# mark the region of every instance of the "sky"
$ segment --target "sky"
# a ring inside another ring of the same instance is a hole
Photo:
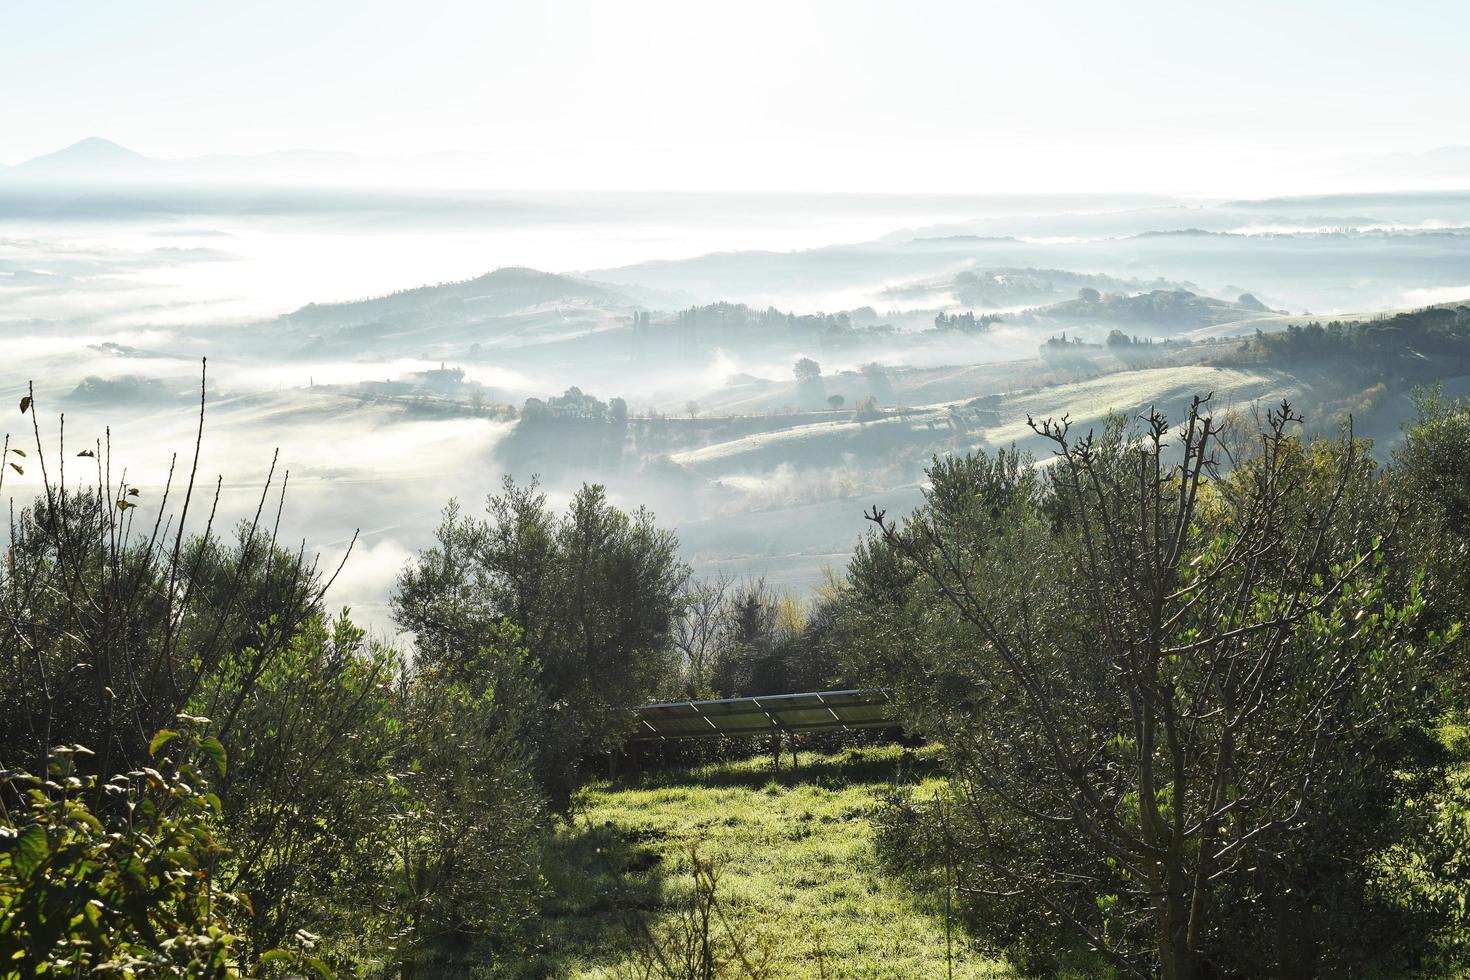
[[[942,0],[745,0],[723,4],[696,0],[422,0],[416,3],[355,0],[216,2],[212,0],[0,0],[0,163],[15,163],[90,136],[103,136],[157,158],[308,148],[423,161],[428,170],[454,160],[485,183],[507,186],[614,188],[983,192],[1008,189],[1244,190],[1252,182],[1298,183],[1376,154],[1470,144],[1470,60],[1463,57],[1470,7],[1459,0],[1240,2],[1213,4]]]

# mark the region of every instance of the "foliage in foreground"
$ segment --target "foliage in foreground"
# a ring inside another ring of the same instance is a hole
[[[438,540],[401,578],[394,611],[418,641],[411,660],[369,642],[346,618],[321,615],[322,582],[258,514],[232,539],[182,533],[184,511],[138,524],[137,488],[105,482],[111,467],[99,445],[96,487],[49,482],[17,519],[0,581],[0,758],[49,777],[5,772],[0,798],[0,977],[54,968],[191,977],[326,968],[279,947],[306,944],[341,975],[839,975],[854,965],[877,976],[993,973],[958,926],[1025,967],[1193,975],[1447,969],[1466,944],[1467,769],[1449,767],[1440,722],[1463,725],[1465,669],[1459,623],[1467,596],[1470,411],[1430,400],[1391,470],[1380,471],[1352,439],[1304,444],[1286,408],[1250,441],[1226,440],[1198,405],[1176,439],[1162,419],[1084,439],[1047,423],[1058,457],[1044,475],[1009,453],[936,462],[926,505],[903,525],[885,521],[853,560],[851,584],[804,615],[758,586],[687,589],[672,535],[587,486],[558,517],[535,488],[508,484],[479,520],[450,509]],[[634,705],[662,691],[740,691],[842,676],[834,652],[846,647],[854,670],[892,689],[915,729],[945,738],[950,773],[878,809],[871,792],[894,782],[867,765],[898,750],[823,759],[791,786],[769,781],[759,763],[708,768],[705,787],[578,788],[583,757],[619,743]],[[874,821],[887,856],[921,887],[906,893],[871,867]],[[186,761],[200,751],[219,767],[209,774]],[[187,727],[150,739],[184,710]],[[934,894],[956,903],[942,921]]]
[[[90,750],[75,746],[56,750],[46,779],[20,772],[0,772],[0,977],[72,976],[213,978],[240,975],[241,942],[229,920],[249,903],[243,894],[216,887],[214,870],[227,853],[221,842],[221,803],[195,758],[207,759],[220,776],[225,770],[225,752],[215,739],[196,735],[196,720],[184,715],[180,730],[163,730],[151,740],[156,763],[101,782],[77,769],[76,759],[91,756]],[[261,965],[277,960],[324,974],[324,967],[297,954],[275,949],[262,956]],[[87,801],[99,789],[112,805],[96,813]]]
[[[1199,400],[1176,432],[1161,416],[1079,437],[1062,422],[1035,425],[1056,449],[1045,474],[1011,452],[935,462],[924,506],[900,525],[873,513],[877,529],[853,559],[847,603],[849,649],[868,676],[888,682],[911,725],[943,739],[951,754],[952,793],[944,806],[911,806],[894,815],[889,839],[898,863],[947,867],[957,876],[970,923],[987,944],[1039,969],[1055,969],[1072,950],[1136,975],[1307,975],[1422,966],[1453,917],[1452,908],[1395,890],[1382,856],[1432,830],[1426,808],[1404,805],[1442,792],[1446,760],[1431,730],[1444,710],[1446,665],[1458,648],[1458,625],[1431,614],[1420,565],[1400,537],[1410,516],[1357,442],[1304,444],[1291,434],[1297,416],[1285,405],[1249,440],[1224,441],[1217,421]]]
[[[83,744],[96,753],[85,768],[104,777],[145,763],[149,737],[192,705],[215,720],[215,734],[228,742],[240,703],[261,670],[276,657],[305,621],[318,613],[326,584],[303,553],[281,548],[266,506],[277,476],[273,467],[252,515],[230,536],[214,526],[220,487],[209,501],[195,483],[198,448],[187,478],[170,469],[160,500],[153,500],[128,481],[101,441],[66,458],[45,441],[30,396],[21,406],[29,418],[35,446],[28,452],[6,439],[0,478],[40,483],[33,500],[11,510],[6,559],[0,571],[0,746],[8,762],[43,771],[55,745]],[[240,683],[221,688],[222,676],[235,677]]]
[[[7,809],[5,930],[26,976],[74,929],[69,955],[121,970],[99,951],[111,948],[140,975],[172,969],[203,977],[257,963],[280,970],[280,947],[308,943],[341,974],[408,976],[446,947],[497,960],[518,952],[539,890],[537,853],[545,805],[532,779],[527,739],[530,669],[519,631],[496,622],[450,662],[405,664],[341,617],[330,621],[320,612],[324,583],[302,553],[282,548],[265,511],[269,480],[254,515],[231,540],[215,534],[212,502],[201,530],[194,467],[156,501],[119,478],[105,444],[65,458],[45,442],[29,395],[20,405],[36,442],[33,453],[4,443],[13,478],[40,479],[36,499],[16,509],[0,579],[0,761],[15,766],[0,797]],[[233,764],[206,782],[151,758],[162,744],[150,735],[178,717],[204,717],[198,745]],[[40,829],[47,829],[55,889],[35,875]],[[39,782],[18,770],[52,773]]]

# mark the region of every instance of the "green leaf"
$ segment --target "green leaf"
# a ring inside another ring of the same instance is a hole
[[[200,747],[212,760],[221,776],[226,775],[227,763],[227,757],[226,750],[216,737],[208,736],[200,743]]]
[[[155,734],[149,744],[149,753],[151,757],[155,757],[160,750],[171,741],[178,736],[178,732],[173,730],[163,729]]]
[[[92,450],[82,450],[76,456],[81,457],[95,458],[96,453]]]
[[[24,475],[24,469],[19,464],[13,463],[8,464],[19,474]]]
[[[176,848],[167,852],[165,856],[175,867],[193,870],[198,867],[198,862],[193,853],[185,848]]]
[[[79,823],[84,825],[100,837],[105,833],[104,827],[98,819],[92,813],[80,807],[72,813],[72,818]]]
[[[43,827],[32,824],[20,833],[12,857],[12,864],[18,876],[22,879],[28,878],[46,859],[50,852],[47,836]]]
[[[24,458],[28,455],[25,450],[19,448],[15,448],[10,450],[11,452],[20,456]]]

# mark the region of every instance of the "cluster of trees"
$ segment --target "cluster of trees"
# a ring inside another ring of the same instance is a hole
[[[524,421],[533,425],[553,420],[608,422],[619,424],[626,422],[628,417],[628,407],[624,398],[614,397],[605,402],[573,385],[561,395],[543,399],[533,397],[526,399],[519,415]]]
[[[755,310],[743,304],[720,302],[704,306],[694,306],[677,312],[675,316],[675,326],[682,331],[695,331],[706,329],[722,333],[729,331],[792,329],[796,324],[795,316],[772,307],[761,310]]]
[[[867,337],[893,335],[892,324],[873,322],[878,319],[876,312],[867,306],[850,312],[798,314],[769,307],[760,311],[742,304],[721,302],[677,311],[673,316],[654,319],[647,313],[633,314],[635,349],[642,350],[648,342],[661,336],[688,349],[701,349],[722,344],[737,344],[746,339],[768,340],[774,335],[804,343],[815,342],[828,347],[850,346]]]
[[[963,333],[978,333],[987,331],[993,324],[1002,321],[998,315],[990,314],[983,315],[977,318],[971,310],[964,313],[948,314],[941,312],[934,317],[934,329],[941,331],[957,331]]]
[[[1059,369],[1088,371],[1096,369],[1088,352],[1097,349],[1097,345],[1087,343],[1079,336],[1069,337],[1065,331],[1057,335],[1050,336],[1037,347],[1040,358],[1048,364]]]
[[[1037,302],[1056,295],[1061,285],[1053,277],[1076,278],[1076,274],[1056,270],[998,269],[999,270],[968,271],[957,273],[948,285],[958,300],[968,306],[987,308],[1003,307],[1025,302]]]
[[[1167,342],[1158,345],[1153,338],[1145,337],[1131,336],[1118,329],[1114,329],[1109,332],[1104,341],[1104,347],[1117,359],[1130,367],[1142,367],[1157,363],[1174,345]]]
[[[328,616],[321,599],[331,579],[276,539],[282,499],[268,480],[254,517],[226,536],[212,527],[214,503],[189,478],[167,490],[154,519],[133,526],[143,495],[108,478],[118,470],[102,445],[63,460],[45,447],[37,424],[35,449],[4,445],[14,478],[37,477],[40,495],[15,515],[0,584],[0,945],[7,975],[73,974],[211,976],[271,974],[439,975],[457,961],[494,962],[515,957],[536,938],[540,849],[549,815],[566,806],[584,758],[612,746],[630,729],[631,711],[677,674],[670,630],[687,577],[671,537],[644,512],[624,513],[589,485],[558,515],[535,488],[507,483],[477,519],[450,507],[433,546],[402,572],[393,612],[415,641],[404,653],[369,641],[345,614]],[[76,485],[77,462],[95,471]]]
[[[652,699],[674,671],[670,627],[689,572],[677,558],[677,540],[643,509],[628,514],[610,505],[601,486],[585,485],[573,498],[563,516],[553,513],[535,483],[520,487],[508,478],[499,494],[490,498],[484,518],[472,517],[451,504],[437,532],[436,540],[400,578],[393,606],[398,624],[415,635],[415,662],[463,671],[462,658],[477,663],[482,651],[502,647],[506,628],[512,629],[534,699],[527,745],[532,769],[554,805],[564,807],[577,781],[582,758],[614,748],[633,727],[633,708]]]
[[[1030,312],[1050,317],[1079,318],[1136,323],[1165,327],[1199,326],[1238,318],[1243,310],[1257,312],[1264,308],[1251,296],[1245,305],[1202,296],[1185,289],[1157,289],[1138,294],[1118,293],[1103,293],[1091,286],[1078,290],[1078,298]]]
[[[969,927],[989,946],[1043,972],[1071,968],[1163,977],[1355,975],[1373,970],[1453,971],[1465,937],[1466,800],[1455,803],[1440,726],[1466,709],[1464,636],[1467,536],[1463,489],[1470,474],[1470,411],[1429,405],[1392,467],[1378,466],[1351,434],[1309,442],[1298,435],[1301,416],[1285,404],[1255,425],[1218,417],[1199,399],[1176,424],[1158,414],[1083,434],[1054,419],[1032,423],[1055,456],[1044,470],[1010,450],[935,461],[924,505],[902,522],[872,511],[873,531],[854,556],[839,615],[842,644],[860,677],[887,683],[908,725],[946,744],[950,785],[937,799],[899,798],[885,817],[884,851],[896,868],[951,883]]]
[[[743,304],[720,302],[679,311],[674,316],[674,326],[681,331],[711,334],[715,336],[730,336],[744,332],[783,330],[791,334],[810,337],[831,334],[843,334],[856,330],[855,319],[872,320],[877,315],[870,307],[850,312],[803,314],[781,311],[772,306],[758,311]],[[888,332],[891,328],[869,325],[861,329]],[[647,319],[637,321],[635,325],[641,328],[649,326]]]
[[[1094,373],[1101,369],[1092,356],[1092,352],[1103,350],[1130,367],[1140,367],[1158,363],[1167,353],[1196,345],[1193,340],[1172,338],[1160,341],[1153,338],[1130,335],[1118,329],[1111,329],[1101,344],[1085,341],[1079,336],[1069,337],[1065,331],[1050,337],[1038,347],[1039,356],[1053,367],[1085,373]]]
[[[1052,349],[1064,350],[1073,347],[1083,347],[1085,342],[1080,337],[1076,336],[1069,338],[1064,330],[1059,334],[1048,337],[1041,346],[1043,353],[1047,350]]]
[[[835,630],[835,593],[828,588],[808,605],[772,589],[761,578],[742,582],[721,578],[694,583],[683,594],[672,631],[673,644],[678,656],[676,685],[666,693],[668,698],[695,699],[789,693],[846,688],[850,679],[843,668]]]
[[[1105,338],[1104,345],[1111,349],[1133,347],[1151,347],[1155,344],[1153,338],[1140,338],[1136,335],[1131,336],[1118,329],[1112,329]]]
[[[1361,321],[1339,321],[1292,324],[1282,331],[1267,333],[1258,330],[1251,341],[1251,348],[1269,357],[1291,360],[1341,357],[1377,371],[1412,370],[1414,364],[1428,358],[1451,358],[1463,360],[1470,356],[1470,305],[1452,308],[1434,307]],[[1443,375],[1443,365],[1438,363],[1434,367]],[[1423,374],[1422,366],[1416,373]]]

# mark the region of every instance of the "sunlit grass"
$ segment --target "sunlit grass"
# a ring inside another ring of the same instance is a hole
[[[877,747],[803,758],[799,776],[773,776],[768,758],[707,766],[692,772],[653,775],[631,784],[595,784],[582,792],[576,817],[560,829],[548,863],[548,877],[557,897],[547,906],[547,933],[538,967],[547,975],[580,978],[619,976],[638,959],[631,936],[645,925],[657,929],[690,892],[690,849],[720,869],[719,898],[734,933],[753,949],[769,954],[770,977],[944,978],[948,973],[943,895],[916,895],[882,873],[874,849],[871,818],[882,790],[902,774],[922,791],[937,788],[934,752]],[[952,976],[966,978],[1010,975],[1002,965],[971,950],[956,929]]]

